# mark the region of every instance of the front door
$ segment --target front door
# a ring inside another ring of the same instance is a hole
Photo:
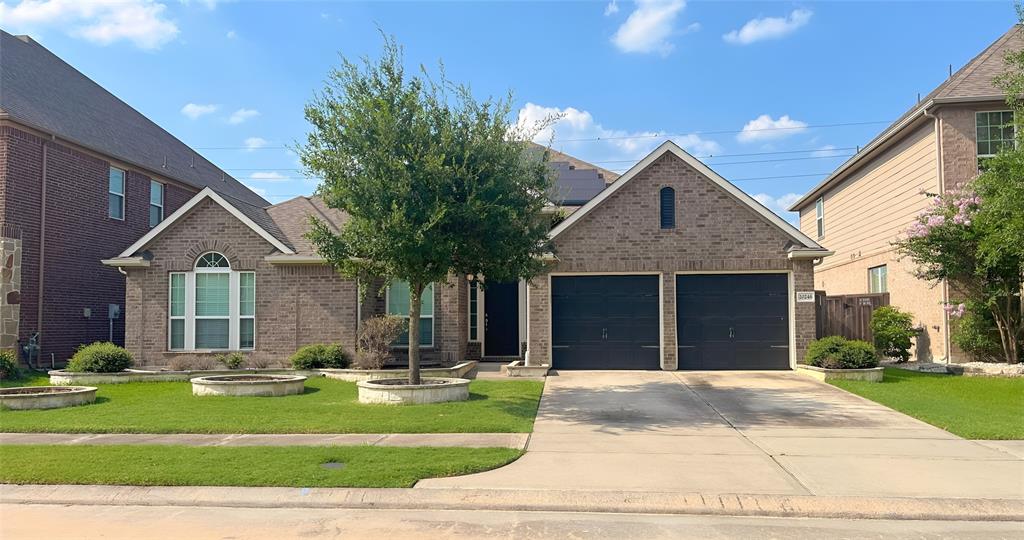
[[[484,289],[484,309],[485,313],[484,328],[484,356],[507,356],[512,357],[520,355],[519,322],[519,285],[516,281],[509,283],[488,283]]]

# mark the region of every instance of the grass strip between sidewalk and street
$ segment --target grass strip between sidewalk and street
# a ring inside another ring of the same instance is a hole
[[[886,367],[883,381],[879,383],[860,381],[830,381],[833,385],[891,408],[967,439],[1011,440],[1024,438],[1024,378],[996,377],[973,377],[925,373]]]
[[[517,459],[522,451],[505,448],[374,447],[362,446],[313,447],[238,447],[118,446],[0,445],[0,484],[91,484],[147,486],[380,487],[411,487],[419,479],[463,475],[497,468]],[[325,463],[341,464],[340,468],[326,468]]]
[[[304,394],[278,397],[193,397],[189,382],[146,382],[98,385],[97,403],[75,407],[45,410],[0,410],[0,432],[96,433],[337,433],[531,433],[544,383],[540,381],[473,380],[470,384],[469,401],[421,405],[383,405],[358,403],[356,383],[310,376]],[[46,383],[45,378],[35,377],[24,381],[5,382],[3,386],[19,386]]]

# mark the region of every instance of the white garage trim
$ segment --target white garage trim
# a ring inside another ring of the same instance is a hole
[[[793,275],[792,270],[739,270],[737,271],[679,271],[674,273],[673,277],[683,275],[744,275],[767,274],[785,274],[787,278],[788,299],[787,303],[788,309],[788,340],[790,364],[790,368],[795,370],[797,362],[796,355],[796,346],[795,335],[796,331],[795,316],[795,293]],[[676,316],[678,319],[678,305],[675,305]],[[676,338],[678,344],[678,332]]]
[[[664,303],[664,272],[655,272],[647,271],[645,272],[556,272],[547,274],[548,316],[548,356],[552,369],[558,369],[553,360],[553,304],[552,299],[553,291],[551,277],[560,277],[589,276],[593,277],[610,276],[658,276],[659,312],[659,363],[662,370],[667,370],[665,363]]]

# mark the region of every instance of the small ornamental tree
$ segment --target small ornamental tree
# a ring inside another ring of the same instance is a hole
[[[1020,362],[1020,349],[1024,333],[1024,315],[1020,301],[1022,260],[1020,254],[1013,250],[983,249],[1001,233],[1004,223],[986,212],[986,201],[970,190],[933,197],[932,203],[906,232],[906,237],[896,243],[897,249],[917,264],[916,276],[937,284],[945,279],[955,295],[984,306],[990,312],[999,332],[1003,354],[1009,364]],[[965,308],[963,304],[945,306],[947,313],[954,317],[961,316]],[[990,169],[983,176],[993,174]]]
[[[324,179],[317,191],[328,206],[344,211],[349,217],[337,232],[315,219],[309,237],[319,253],[345,276],[357,278],[364,285],[376,278],[386,283],[401,279],[409,284],[409,384],[419,384],[420,318],[422,293],[430,283],[442,283],[450,276],[482,276],[495,281],[528,280],[544,268],[540,257],[549,251],[548,224],[542,213],[553,182],[545,153],[533,152],[529,146],[530,132],[511,123],[512,99],[476,101],[468,87],[448,82],[442,68],[439,80],[430,79],[422,67],[419,75],[409,76],[404,69],[401,49],[392,38],[385,38],[382,58],[355,63],[345,59],[330,74],[322,91],[305,107],[305,117],[313,126],[298,155],[309,172]]]

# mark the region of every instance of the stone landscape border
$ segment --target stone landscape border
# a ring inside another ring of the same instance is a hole
[[[798,372],[821,381],[829,382],[835,380],[853,380],[873,382],[881,382],[883,379],[884,371],[883,367],[856,369],[832,369],[800,364],[796,366]]]
[[[52,370],[48,372],[51,385],[80,385],[113,384],[140,382],[185,382],[197,377],[224,375],[255,374],[280,374],[313,377],[323,376],[334,379],[355,382],[363,380],[401,378],[408,376],[408,369],[389,369],[373,370],[339,369],[298,370],[278,368],[266,369],[220,370],[186,370],[182,371],[130,369],[122,372],[110,373],[96,373],[70,372],[63,370]],[[475,378],[478,361],[466,361],[449,368],[428,368],[420,370],[423,377]]]
[[[385,380],[371,380],[358,382],[358,398],[361,403],[374,404],[400,405],[405,404],[422,404],[464,401],[469,398],[468,386],[471,380],[458,378],[422,378],[422,384],[417,385],[401,384],[385,384]],[[388,379],[392,382],[399,382],[401,379]]]
[[[16,387],[0,389],[0,406],[13,410],[50,409],[69,407],[95,403],[97,387],[83,386],[42,386],[40,387]],[[6,393],[14,391],[22,391],[27,389],[36,390],[30,393]]]
[[[273,397],[302,394],[304,390],[305,376],[277,374],[237,374],[200,377],[191,379],[193,395],[198,396],[266,397]]]

